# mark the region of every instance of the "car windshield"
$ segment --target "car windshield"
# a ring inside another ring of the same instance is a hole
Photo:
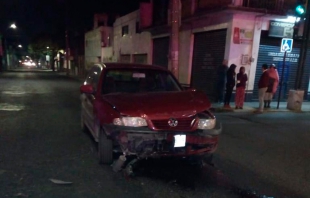
[[[106,71],[102,87],[102,93],[105,94],[121,92],[130,93],[153,92],[180,91],[181,89],[179,85],[169,72],[159,70],[145,69],[110,69]]]

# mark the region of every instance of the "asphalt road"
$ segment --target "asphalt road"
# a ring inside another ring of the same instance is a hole
[[[98,164],[97,155],[97,146],[89,134],[80,131],[80,112],[79,89],[81,81],[54,73],[41,71],[31,72],[19,72],[0,73],[0,197],[66,197],[83,198],[102,197],[133,198],[164,197],[175,198],[206,197],[210,198],[239,197],[249,198],[262,197],[281,197],[303,198],[310,197],[310,113],[270,113],[262,114],[240,113],[221,113],[215,114],[223,124],[224,130],[221,136],[219,147],[214,158],[214,166],[206,165],[202,168],[184,161],[168,160],[150,160],[142,161],[136,166],[135,177],[128,178],[121,172],[115,174],[110,166]],[[50,179],[55,179],[73,183],[67,184],[55,184]]]

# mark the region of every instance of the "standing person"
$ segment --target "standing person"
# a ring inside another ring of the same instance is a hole
[[[226,80],[227,78],[226,86],[226,90],[224,104],[224,108],[231,108],[230,106],[230,102],[233,89],[235,85],[235,77],[236,75],[235,70],[236,66],[235,64],[231,64],[228,70],[227,71],[226,78],[227,76]]]
[[[217,74],[218,79],[217,88],[217,99],[218,103],[222,103],[223,102],[224,94],[225,85],[226,79],[226,73],[228,68],[227,63],[229,62],[225,59],[224,59],[221,66],[218,67]]]
[[[247,74],[245,72],[245,67],[240,67],[239,72],[237,75],[236,93],[235,98],[236,109],[243,109],[244,100],[245,96],[245,91],[246,83],[248,79]]]
[[[268,66],[267,64],[263,64],[262,67],[263,72],[260,78],[258,83],[259,93],[259,109],[255,112],[257,113],[261,113],[263,112],[264,104],[265,93],[266,93],[269,83],[269,75],[267,71],[268,70]]]
[[[267,72],[268,72],[269,76],[269,83],[267,91],[265,95],[264,107],[266,108],[270,108],[270,104],[273,97],[277,90],[277,89],[279,82],[279,76],[277,71],[276,68],[275,64],[271,64]]]

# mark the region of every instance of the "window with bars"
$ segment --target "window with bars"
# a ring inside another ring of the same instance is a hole
[[[123,26],[122,29],[122,36],[124,36],[129,34],[129,26],[127,25],[125,26]]]

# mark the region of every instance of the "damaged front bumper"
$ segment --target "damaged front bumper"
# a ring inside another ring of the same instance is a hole
[[[197,155],[203,155],[207,154],[212,153],[216,150],[218,143],[218,135],[222,132],[222,128],[221,124],[217,124],[213,129],[205,130],[197,130],[189,132],[177,131],[155,131],[150,129],[146,127],[132,127],[118,126],[109,124],[103,126],[103,128],[107,134],[113,141],[118,143],[123,153],[127,155],[135,155],[141,158],[146,158],[167,157],[171,156],[176,157],[183,157]]]

